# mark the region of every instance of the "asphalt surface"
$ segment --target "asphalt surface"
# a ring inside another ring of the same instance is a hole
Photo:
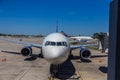
[[[29,57],[27,58],[20,55],[19,56],[20,51],[24,46],[24,45],[12,43],[4,41],[0,41],[0,80],[50,80],[48,79],[49,75],[49,71],[50,65],[44,58],[38,57],[36,56],[40,53],[40,49],[34,48],[33,49],[33,53],[36,54],[32,56],[34,57]],[[107,80],[107,65],[108,58],[107,54],[103,53],[102,53],[99,51],[91,50],[92,55],[90,59],[87,61],[82,62],[79,58],[79,53],[80,49],[77,49],[73,51],[72,52],[74,56],[73,59],[67,61],[61,65],[58,78],[55,78],[55,80]],[[27,42],[38,43],[36,44],[41,44],[43,39],[39,38],[24,38],[22,40]],[[12,39],[18,40],[21,38],[9,38]]]

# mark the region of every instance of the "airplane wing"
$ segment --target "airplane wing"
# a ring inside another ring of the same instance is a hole
[[[74,45],[70,46],[70,49],[73,50],[79,48],[91,46],[97,46],[97,44],[86,44],[84,45]]]
[[[41,48],[42,48],[42,45],[32,43],[20,41],[8,39],[2,38],[0,38],[0,40],[6,41],[14,43],[22,44],[27,45],[32,47]]]

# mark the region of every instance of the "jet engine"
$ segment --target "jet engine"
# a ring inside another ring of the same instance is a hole
[[[91,57],[91,53],[87,48],[83,47],[82,49],[81,47],[80,54],[80,59],[82,60],[86,60],[90,58]]]
[[[22,56],[31,56],[32,54],[32,48],[29,46],[24,46],[26,47],[22,48],[21,53]]]

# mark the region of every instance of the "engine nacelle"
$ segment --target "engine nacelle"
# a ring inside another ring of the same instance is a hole
[[[89,59],[91,57],[91,53],[87,48],[83,47],[82,49],[81,47],[80,54],[80,58],[83,60]]]
[[[31,56],[32,54],[32,48],[28,46],[24,46],[26,47],[22,48],[21,53],[22,56]]]

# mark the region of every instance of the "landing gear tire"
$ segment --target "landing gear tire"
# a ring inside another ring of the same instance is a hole
[[[73,59],[72,49],[71,51],[70,49],[70,53],[68,59]]]
[[[54,76],[51,74],[49,78],[49,80],[54,80]]]
[[[83,62],[84,62],[84,60],[81,56],[80,54],[80,61]]]
[[[73,54],[70,54],[69,57],[69,59],[73,59]]]
[[[40,53],[39,53],[38,57],[43,58],[44,58],[42,53],[42,49],[40,49]]]
[[[52,76],[50,77],[58,77],[59,73],[58,72],[60,68],[60,65],[52,65],[51,63],[50,68],[50,73]]]

